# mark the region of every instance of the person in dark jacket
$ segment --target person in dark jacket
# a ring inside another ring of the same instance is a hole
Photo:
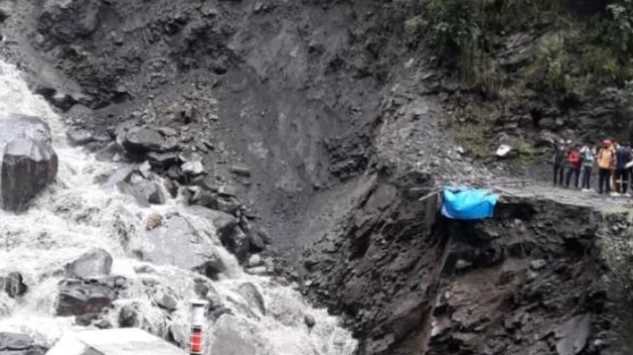
[[[619,193],[626,194],[628,189],[629,171],[627,167],[627,163],[631,162],[632,156],[631,148],[629,144],[623,144],[618,147],[616,151],[616,162],[615,177],[616,183],[619,188]]]
[[[566,177],[566,187],[569,188],[572,175],[574,176],[574,185],[576,189],[579,187],[579,180],[582,161],[580,152],[578,147],[574,145],[569,150],[567,157],[568,166],[569,166]]]
[[[552,159],[553,165],[553,180],[554,186],[558,185],[563,186],[564,170],[564,165],[566,154],[566,149],[565,145],[562,140],[559,144],[555,144],[554,149],[555,149],[554,154]]]

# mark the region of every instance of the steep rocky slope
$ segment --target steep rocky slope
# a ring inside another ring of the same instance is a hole
[[[624,301],[622,291],[601,254],[601,240],[628,235],[630,217],[625,207],[571,198],[564,195],[555,200],[534,193],[506,194],[497,208],[495,219],[482,223],[461,223],[437,218],[436,196],[421,200],[427,193],[419,186],[429,186],[429,176],[407,175],[397,178],[375,177],[367,182],[357,201],[357,208],[306,253],[306,291],[316,300],[324,300],[332,309],[347,315],[351,326],[361,341],[359,354],[626,354],[623,343],[630,314],[620,311]]]
[[[401,33],[404,18],[414,5],[406,3],[315,1],[294,2],[270,1],[208,1],[184,2],[160,1],[149,3],[92,0],[81,2],[41,1],[28,3],[7,1],[15,15],[5,20],[6,54],[34,74],[34,86],[61,108],[70,123],[99,133],[114,132],[119,124],[174,128],[178,150],[201,152],[213,185],[230,185],[254,215],[260,216],[285,251],[294,248],[294,236],[302,230],[306,215],[321,215],[322,206],[312,204],[314,195],[373,168],[416,165],[450,177],[464,174],[466,179],[478,176],[451,143],[450,135],[438,134],[443,113],[436,98],[426,96],[429,77],[424,59],[409,50]]]

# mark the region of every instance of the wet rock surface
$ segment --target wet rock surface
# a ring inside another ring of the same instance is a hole
[[[15,333],[0,332],[0,354],[7,355],[44,355],[47,349],[41,346],[37,345],[33,339],[27,335]]]
[[[185,217],[178,214],[170,214],[163,217],[163,220],[160,226],[146,232],[143,244],[134,250],[142,259],[161,265],[174,265],[186,269],[206,268],[207,263],[216,264],[213,260],[218,260],[218,257],[214,255],[214,248],[209,237],[205,231],[196,228],[194,224]]]
[[[75,279],[66,279],[59,283],[59,294],[56,309],[56,314],[60,316],[93,316],[98,314],[111,306],[113,301],[117,299],[119,293],[125,286],[126,280],[120,276],[87,281]]]
[[[12,272],[7,275],[0,277],[0,287],[9,297],[14,298],[22,296],[28,291],[28,287],[24,282],[22,274],[16,272]]]
[[[96,249],[83,254],[73,261],[65,266],[66,276],[70,278],[87,279],[97,278],[110,275],[112,267],[113,259],[111,255],[106,251],[102,249]]]
[[[7,118],[0,120],[0,146],[1,152],[0,202],[4,210],[21,211],[25,209],[33,198],[55,179],[58,167],[58,158],[51,145],[52,141],[50,129],[46,123],[39,118],[15,115],[11,115]]]

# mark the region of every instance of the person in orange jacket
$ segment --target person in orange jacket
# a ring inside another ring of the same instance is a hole
[[[610,140],[606,140],[602,142],[602,147],[599,151],[597,157],[597,162],[599,170],[599,193],[601,194],[605,192],[608,194],[611,190],[611,186],[610,182],[611,178],[611,172],[615,165],[615,155],[612,142]]]

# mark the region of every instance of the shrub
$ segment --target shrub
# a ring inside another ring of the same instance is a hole
[[[633,49],[633,0],[613,0],[607,7],[608,16],[606,22],[604,22],[604,28],[602,32],[604,41],[614,48],[618,50],[623,54],[629,54]]]
[[[426,8],[426,17],[429,29],[431,43],[438,49],[442,55],[448,58],[454,55],[467,55],[476,48],[482,34],[477,15],[478,11],[477,0],[428,0]]]

